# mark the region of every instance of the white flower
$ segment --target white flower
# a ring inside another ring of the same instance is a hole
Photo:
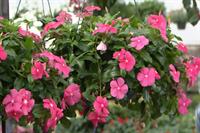
[[[105,45],[103,42],[100,42],[100,43],[97,47],[96,49],[100,51],[106,51],[107,49],[106,43]]]

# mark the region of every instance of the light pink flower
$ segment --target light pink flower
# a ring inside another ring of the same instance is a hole
[[[46,69],[46,63],[42,63],[37,61],[33,63],[35,64],[34,65],[31,69],[31,73],[34,80],[42,79],[43,75],[45,75],[48,79],[49,76],[45,69]]]
[[[145,47],[145,46],[149,44],[149,40],[144,36],[139,36],[131,38],[131,43],[129,44],[130,46],[135,48],[135,49],[139,51],[140,50]]]
[[[31,92],[23,88],[24,89],[20,89],[19,92],[19,93],[22,97],[21,109],[24,115],[28,115],[29,111],[30,113],[33,107],[34,107],[34,103],[35,103],[34,99],[31,99],[32,95]]]
[[[177,49],[182,52],[186,54],[188,53],[188,49],[187,49],[186,45],[180,42],[180,44],[179,42],[177,46],[176,44]]]
[[[169,66],[170,74],[173,78],[173,80],[177,83],[179,83],[180,73],[180,72],[176,70],[173,64],[170,64]]]
[[[121,49],[121,51],[118,51],[113,54],[113,58],[117,59],[115,58],[117,58],[119,62],[119,65],[120,69],[128,71],[128,72],[132,70],[136,63],[134,56],[128,51],[124,50],[126,49]]]
[[[64,94],[64,99],[66,104],[70,106],[74,105],[80,101],[81,97],[81,95],[80,86],[76,84],[73,83],[71,84],[65,89]]]
[[[117,29],[114,27],[111,26],[113,25],[105,24],[97,24],[97,30],[96,28],[93,32],[93,36],[94,35],[98,33],[117,33]]]
[[[147,19],[148,24],[152,25],[150,26],[152,27],[159,30],[162,37],[164,41],[168,42],[167,34],[166,31],[167,23],[165,17],[162,15],[150,15]]]
[[[125,82],[123,78],[120,77],[116,80],[112,80],[110,83],[110,87],[111,89],[110,90],[111,96],[116,97],[118,99],[123,99],[128,91],[128,87],[126,83],[125,85]]]
[[[185,93],[183,92],[179,95],[178,100],[178,110],[180,114],[184,115],[188,114],[188,107],[191,103],[192,101],[188,98],[187,97]]]
[[[101,113],[105,115],[108,115],[109,114],[108,107],[108,102],[106,98],[107,97],[104,97],[98,96],[93,104],[94,108],[97,113]]]
[[[59,22],[63,22],[64,23],[65,22],[72,21],[72,15],[64,11],[61,11],[57,17],[56,18],[57,21]]]
[[[1,16],[0,15],[0,20],[3,20],[5,18]]]
[[[155,82],[156,76],[155,69],[154,68],[150,68],[144,67],[145,68],[141,68],[139,73],[137,75],[137,80],[140,82],[141,86],[145,87],[150,86],[152,86]]]
[[[27,28],[27,30],[23,30],[20,26],[18,29],[18,33],[23,37],[31,37],[34,41],[38,43],[42,41],[40,40],[43,38],[39,37],[42,35],[38,35],[34,33],[29,31]]]
[[[88,116],[88,121],[89,119],[92,123],[94,127],[97,127],[99,123],[106,123],[106,117],[108,117],[104,114],[101,114],[94,111],[95,112],[90,112]]]
[[[0,60],[4,61],[5,60],[7,59],[7,54],[5,50],[4,49],[0,43]]]
[[[100,11],[102,9],[98,6],[88,6],[84,8],[85,11],[90,12],[96,11]]]
[[[100,51],[106,51],[107,49],[107,45],[102,42],[100,42],[100,43],[97,47],[96,49]]]

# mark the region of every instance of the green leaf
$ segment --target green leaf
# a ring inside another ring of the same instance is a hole
[[[25,84],[24,80],[21,78],[16,78],[14,82],[14,87],[17,89],[23,88]]]
[[[152,58],[150,54],[146,51],[142,51],[139,53],[142,59],[144,59],[144,61],[151,63],[152,63]]]
[[[71,123],[71,121],[65,117],[63,117],[60,121],[63,127],[67,129],[68,128],[70,127]]]
[[[33,42],[32,38],[28,37],[27,37],[24,44],[25,48],[29,50],[33,48],[34,45]]]

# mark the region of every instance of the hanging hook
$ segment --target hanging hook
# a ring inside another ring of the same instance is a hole
[[[22,0],[19,0],[19,2],[17,6],[17,10],[16,11],[14,19],[15,18],[16,18],[19,11],[19,10],[21,3]]]
[[[44,0],[42,0],[42,5],[43,11],[42,9],[43,12],[44,17],[45,16],[45,12],[44,5]]]
[[[50,2],[51,1],[47,0],[49,9],[51,16],[52,18],[53,16],[51,8]]]

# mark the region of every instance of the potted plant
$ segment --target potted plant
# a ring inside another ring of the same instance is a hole
[[[187,14],[184,9],[179,9],[181,10],[175,10],[170,12],[170,17],[172,22],[176,23],[178,27],[178,29],[185,29],[187,22]]]

